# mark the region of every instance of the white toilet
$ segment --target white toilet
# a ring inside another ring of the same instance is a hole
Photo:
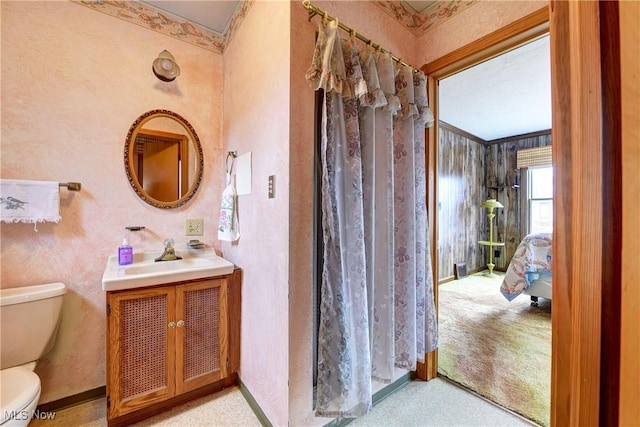
[[[66,289],[63,283],[48,284],[6,289],[0,289],[0,425],[4,427],[12,427],[27,426],[38,404],[41,387],[39,378],[33,371],[36,365],[36,361],[52,349],[56,338],[63,299]]]

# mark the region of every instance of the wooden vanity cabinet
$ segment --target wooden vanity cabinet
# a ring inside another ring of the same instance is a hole
[[[147,408],[162,409],[162,402],[170,404],[181,396],[186,396],[197,390],[206,390],[206,386],[221,383],[220,389],[229,384],[223,380],[237,371],[239,363],[239,270],[234,274],[222,277],[107,293],[107,417],[110,425],[117,425],[111,421]]]

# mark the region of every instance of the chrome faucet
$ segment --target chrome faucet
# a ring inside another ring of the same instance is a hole
[[[179,260],[183,258],[178,256],[177,256],[173,247],[174,241],[173,239],[166,239],[164,242],[165,248],[164,246],[164,251],[160,257],[154,259],[156,262],[163,261]]]

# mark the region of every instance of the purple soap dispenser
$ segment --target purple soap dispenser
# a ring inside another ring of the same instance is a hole
[[[127,265],[133,263],[133,247],[129,243],[128,238],[125,234],[121,246],[119,246],[118,251],[118,261],[119,265]]]

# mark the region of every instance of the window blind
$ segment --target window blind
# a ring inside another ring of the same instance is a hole
[[[519,150],[517,152],[517,169],[536,166],[551,165],[552,161],[552,155],[551,144],[550,146],[538,147],[529,149]]]

